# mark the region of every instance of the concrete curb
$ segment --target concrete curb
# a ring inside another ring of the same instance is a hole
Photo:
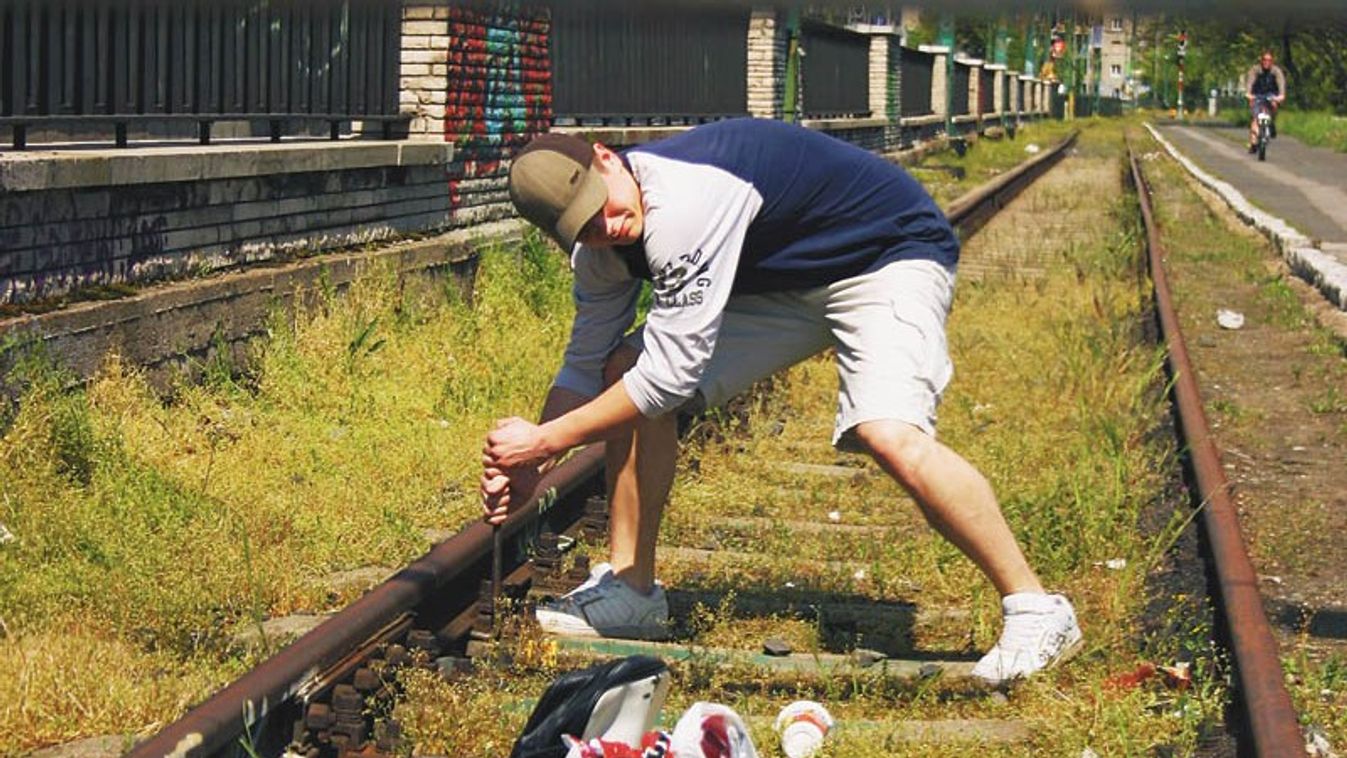
[[[1150,124],[1146,122],[1145,127],[1160,145],[1197,180],[1219,195],[1241,219],[1267,236],[1281,253],[1292,271],[1313,285],[1330,301],[1340,309],[1347,310],[1347,266],[1317,248],[1311,239],[1284,220],[1257,208],[1240,192],[1231,185],[1208,174],[1181,153]]]

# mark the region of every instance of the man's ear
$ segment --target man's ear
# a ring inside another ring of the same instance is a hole
[[[614,152],[601,143],[596,142],[592,145],[595,156],[595,160],[601,163],[606,163],[616,156]]]

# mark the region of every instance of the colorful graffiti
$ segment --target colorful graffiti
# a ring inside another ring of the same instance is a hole
[[[509,157],[536,134],[547,131],[552,120],[552,90],[549,39],[550,22],[546,11],[506,10],[451,5],[449,18],[448,87],[445,121],[446,139],[455,144],[454,161],[450,169],[450,202],[455,213],[507,201],[504,189]],[[505,215],[507,208],[491,215]]]

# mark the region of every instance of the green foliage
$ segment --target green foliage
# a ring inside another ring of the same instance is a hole
[[[1180,29],[1187,29],[1189,40],[1185,71],[1185,99],[1190,108],[1204,104],[1211,89],[1244,93],[1243,75],[1256,63],[1262,51],[1270,48],[1287,77],[1288,104],[1305,111],[1323,110],[1347,115],[1347,68],[1342,64],[1347,57],[1347,17],[1342,10],[1293,15],[1289,11],[1258,15],[1229,8],[1219,14],[1192,17],[1156,15],[1142,20],[1137,38],[1146,45],[1138,50],[1137,66],[1145,83],[1168,96],[1164,100],[1172,106],[1177,75],[1174,37]]]
[[[1281,132],[1295,137],[1305,143],[1314,146],[1328,147],[1339,152],[1347,152],[1347,115],[1337,115],[1323,111],[1313,111],[1309,112],[1286,109],[1278,113],[1277,126]]]

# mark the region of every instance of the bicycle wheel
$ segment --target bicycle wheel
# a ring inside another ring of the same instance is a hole
[[[1268,128],[1266,123],[1260,123],[1259,127],[1258,148],[1257,153],[1259,161],[1266,161],[1266,152],[1268,141]]]

